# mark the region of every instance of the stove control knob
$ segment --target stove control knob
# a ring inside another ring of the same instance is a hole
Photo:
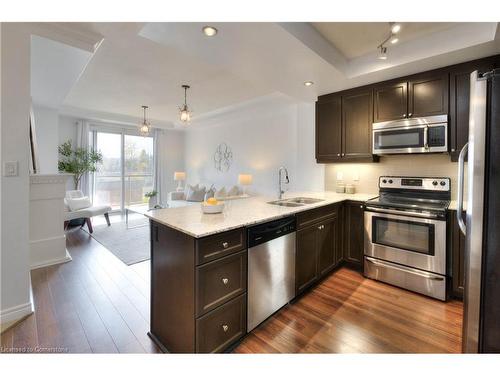
[[[391,179],[387,181],[391,184],[393,183],[393,180]]]
[[[382,183],[386,184],[388,182],[386,181],[388,180],[384,179],[383,178]]]
[[[437,181],[433,181],[432,183],[435,187],[436,185],[437,187],[438,183]]]
[[[445,181],[441,181],[440,184],[441,186],[445,186],[446,184],[446,182]]]

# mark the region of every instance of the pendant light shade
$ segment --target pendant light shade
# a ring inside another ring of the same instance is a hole
[[[186,123],[188,123],[191,119],[191,112],[187,104],[187,90],[191,87],[188,85],[181,85],[184,90],[184,103],[180,108],[179,106],[180,114],[180,121]]]
[[[150,122],[146,120],[146,109],[148,109],[148,106],[143,106],[145,105],[142,106],[143,110],[143,120],[139,125],[139,133],[143,136],[147,136],[149,135],[151,130],[151,126]]]

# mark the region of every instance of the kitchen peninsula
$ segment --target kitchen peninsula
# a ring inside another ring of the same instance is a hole
[[[155,210],[148,213],[151,225],[151,312],[150,335],[165,352],[182,353],[227,351],[247,333],[247,228],[259,224],[286,217],[296,218],[295,295],[297,297],[343,263],[347,263],[358,268],[362,267],[363,247],[363,202],[376,196],[365,194],[339,194],[328,192],[314,193],[287,193],[285,199],[300,197],[313,198],[320,201],[291,207],[269,204],[272,199],[261,197],[255,197],[227,202],[223,213],[211,215],[202,213],[199,205]]]

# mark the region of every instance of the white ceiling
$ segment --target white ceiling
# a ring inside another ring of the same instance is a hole
[[[132,124],[141,117],[141,105],[149,105],[153,124],[160,126],[178,126],[177,113],[183,98],[182,84],[190,84],[192,88],[188,93],[188,102],[194,111],[193,127],[196,120],[248,101],[278,93],[284,94],[296,101],[314,101],[318,95],[499,53],[500,49],[496,23],[402,23],[401,42],[389,48],[389,60],[382,62],[376,58],[379,37],[389,32],[388,24],[378,23],[214,23],[219,30],[217,37],[209,38],[202,35],[202,23],[79,23],[75,24],[59,24],[58,29],[74,29],[75,43],[71,43],[72,33],[66,33],[60,40],[81,48],[82,40],[89,46],[98,46],[85,68],[77,60],[72,69],[79,72],[77,80],[69,86],[63,85],[67,92],[58,96],[61,112],[98,119],[114,118],[121,122],[127,117]],[[63,78],[54,76],[44,81],[39,79],[45,70],[37,66],[53,65],[56,74],[64,58],[48,59],[52,48],[34,45],[36,52],[33,56],[34,79],[40,83],[36,97],[50,96],[54,86],[49,83]],[[302,85],[307,79],[316,83],[309,88]],[[96,43],[100,35],[104,39],[102,43]]]

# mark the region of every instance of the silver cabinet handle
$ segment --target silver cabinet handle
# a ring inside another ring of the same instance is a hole
[[[455,149],[453,148],[450,150],[453,152],[455,152]]]
[[[341,156],[340,152],[339,154],[338,152],[337,156]]]
[[[223,324],[222,327],[223,331],[226,332],[229,330],[229,326],[227,324]]]
[[[222,283],[225,285],[227,285],[229,281],[229,279],[227,278],[222,278]]]
[[[466,143],[460,152],[458,162],[458,183],[457,212],[456,210],[457,217],[457,221],[459,225],[460,229],[465,236],[466,233],[466,226],[462,219],[463,203],[464,174],[464,167],[465,157],[468,151],[468,143]]]
[[[402,118],[405,118],[406,116],[406,114],[404,114],[403,113]]]
[[[364,208],[363,205],[360,205],[360,208],[363,209]]]
[[[223,242],[222,245],[224,248],[228,248],[229,245],[228,242]]]
[[[412,115],[412,113],[408,113],[408,117],[411,117]]]

